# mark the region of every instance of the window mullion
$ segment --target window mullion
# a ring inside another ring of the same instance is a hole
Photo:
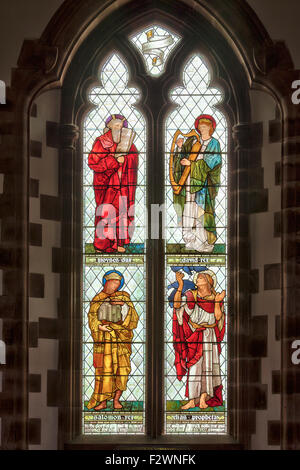
[[[148,128],[148,139],[147,198],[148,222],[147,289],[148,295],[147,308],[148,312],[147,333],[147,374],[146,378],[147,406],[148,415],[146,418],[148,434],[154,439],[159,437],[163,431],[163,410],[164,390],[163,383],[164,357],[163,353],[164,333],[164,303],[165,299],[164,288],[164,242],[161,231],[163,226],[163,222],[160,210],[164,199],[164,171],[162,123],[162,117],[159,112],[163,105],[161,80],[154,80],[149,77],[149,101],[156,104],[149,121]]]

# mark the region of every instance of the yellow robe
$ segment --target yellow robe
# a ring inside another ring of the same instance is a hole
[[[137,326],[139,318],[128,293],[119,291],[111,295],[102,292],[95,296],[91,303],[89,313],[89,325],[94,342],[94,353],[95,383],[94,392],[87,406],[88,409],[92,409],[103,400],[109,400],[113,398],[116,390],[126,391],[128,378],[131,368],[130,364],[131,344],[133,337],[133,331]],[[98,320],[98,310],[101,304],[108,298],[124,302],[128,305],[129,309],[124,321],[119,323],[106,322]],[[99,330],[99,325],[106,325],[111,331],[107,332]]]

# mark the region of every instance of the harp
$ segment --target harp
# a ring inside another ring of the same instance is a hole
[[[169,164],[169,176],[173,191],[176,195],[180,194],[183,187],[190,172],[190,166],[186,166],[180,179],[178,183],[175,181],[173,172],[174,156],[175,145],[177,140],[180,135],[187,138],[193,136],[197,138],[197,142],[194,143],[190,154],[189,160],[193,162],[196,158],[201,148],[201,145],[199,136],[195,129],[186,134],[183,133],[179,130],[177,130],[174,135],[171,148]]]

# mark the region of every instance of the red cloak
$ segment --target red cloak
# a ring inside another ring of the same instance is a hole
[[[113,142],[111,129],[108,132],[97,138],[89,155],[88,160],[88,165],[94,172],[93,186],[94,184],[96,207],[94,248],[108,253],[116,251],[118,246],[123,246],[129,243],[133,233],[134,227],[134,210],[135,194],[137,182],[138,154],[136,147],[132,145],[128,154],[124,156],[124,163],[120,165],[114,155],[118,144]]]
[[[189,316],[184,310],[183,317],[183,324],[179,326],[175,308],[173,310],[173,342],[175,353],[175,360],[174,364],[176,368],[177,377],[180,382],[187,373],[186,397],[189,397],[188,388],[188,380],[190,367],[198,362],[202,355],[203,343],[203,332],[205,328],[197,328],[194,332],[190,327],[189,320]],[[214,388],[214,396],[206,402],[210,406],[214,407],[223,405],[222,394],[222,385]],[[205,311],[209,313],[214,313],[215,302],[197,297],[197,304]],[[225,332],[225,319],[223,326],[220,332],[217,323],[214,328],[218,345],[218,352],[221,353],[221,346],[220,342],[223,340]],[[193,292],[189,290],[185,293],[189,309],[193,309],[196,304],[195,298]],[[219,305],[223,306],[223,302]]]

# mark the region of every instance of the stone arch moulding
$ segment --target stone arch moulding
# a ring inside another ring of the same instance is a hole
[[[207,0],[192,1],[188,0],[177,1],[175,6],[167,0],[147,1],[141,3],[135,0],[108,0],[100,3],[96,0],[88,0],[83,3],[66,0],[54,16],[39,40],[24,41],[17,67],[12,73],[12,84],[7,93],[7,104],[1,108],[5,124],[0,128],[3,135],[14,135],[14,155],[10,170],[5,176],[17,190],[11,203],[15,219],[13,246],[11,240],[7,248],[12,251],[12,257],[18,259],[13,274],[15,289],[15,297],[2,300],[1,310],[14,311],[14,321],[4,317],[4,330],[10,340],[8,344],[8,361],[6,367],[10,374],[10,380],[4,380],[4,390],[11,411],[10,416],[2,418],[2,448],[27,448],[28,442],[27,419],[27,406],[28,388],[27,383],[28,329],[28,272],[27,268],[28,258],[28,118],[33,100],[42,92],[51,88],[66,86],[77,57],[83,54],[91,36],[97,33],[100,24],[114,25],[117,34],[119,26],[139,25],[145,22],[147,14],[152,20],[162,14],[165,23],[181,17],[183,22],[177,21],[178,29],[185,22],[193,27],[196,17],[201,18],[202,33],[209,49],[209,38],[213,40],[212,63],[218,63],[220,68],[218,77],[223,77],[222,62],[216,51],[229,52],[230,61],[238,65],[229,78],[232,89],[236,92],[229,98],[228,107],[233,110],[231,114],[236,154],[241,162],[251,146],[251,129],[249,108],[245,114],[245,104],[248,100],[246,90],[251,87],[267,91],[274,96],[282,113],[284,139],[282,173],[282,239],[283,247],[282,270],[282,406],[282,447],[291,448],[296,445],[296,430],[288,424],[299,411],[291,404],[287,407],[286,383],[289,377],[296,381],[296,372],[291,368],[289,358],[286,352],[290,341],[288,334],[290,318],[286,312],[296,311],[296,297],[292,291],[296,288],[294,280],[296,265],[295,261],[296,225],[294,206],[290,202],[295,191],[288,167],[295,164],[294,157],[300,146],[299,109],[291,104],[291,84],[299,75],[293,66],[289,53],[284,44],[273,42],[251,8],[243,1],[227,2],[216,0],[213,5]],[[77,130],[74,113],[68,120],[62,119],[62,147],[71,161],[76,147]],[[240,432],[247,419],[244,413],[244,421],[233,417],[235,437],[241,439],[245,447],[249,446],[249,439]],[[64,439],[72,437],[72,431],[76,425],[66,416],[62,423]],[[240,286],[247,286],[247,274],[241,269],[235,281]],[[249,310],[248,300],[239,295],[237,305]],[[236,196],[240,207],[247,216],[247,205],[241,206],[244,199],[242,193]],[[91,76],[88,70],[83,70],[81,77]],[[239,267],[239,253],[236,249],[235,261]],[[14,344],[22,345],[17,352],[14,348]],[[243,91],[238,84],[248,84]],[[21,327],[16,333],[16,321]],[[240,350],[240,354],[245,357],[246,351]],[[77,73],[77,84],[81,80]]]

